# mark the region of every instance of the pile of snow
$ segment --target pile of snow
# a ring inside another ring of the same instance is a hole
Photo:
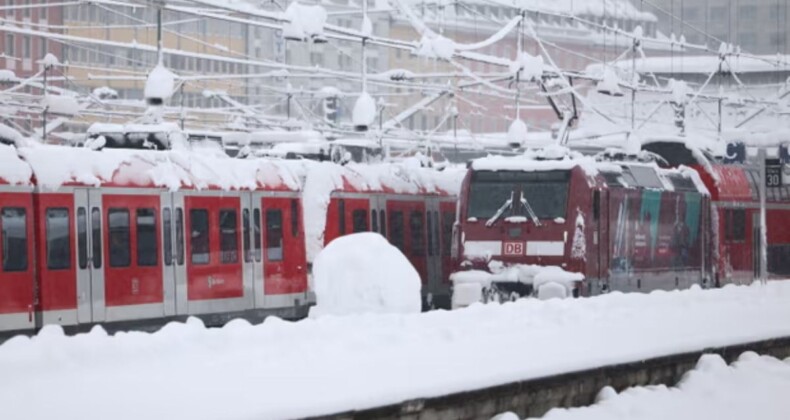
[[[580,273],[569,272],[557,266],[546,266],[523,264],[504,266],[498,261],[492,261],[489,265],[491,272],[479,270],[472,270],[455,272],[450,275],[450,279],[453,283],[453,307],[458,308],[467,306],[481,301],[484,289],[490,287],[492,282],[501,282],[531,284],[536,291],[536,296],[542,299],[570,297],[575,283],[583,280],[584,276]]]
[[[310,316],[359,314],[366,313],[419,313],[421,309],[421,282],[419,274],[406,257],[378,233],[364,232],[339,237],[328,244],[318,255],[314,262],[313,269],[312,288],[316,295],[316,306],[311,308]]]
[[[147,99],[159,99],[163,101],[167,100],[173,95],[175,88],[175,82],[176,76],[169,70],[160,63],[153,68],[149,74],[145,85],[144,96]]]
[[[0,345],[0,400],[4,419],[90,419],[138,420],[142,418],[235,419],[299,418],[362,409],[604,366],[790,335],[790,282],[770,282],[765,286],[731,286],[711,291],[695,290],[633,294],[614,293],[587,299],[521,300],[504,304],[475,305],[459,311],[438,311],[416,314],[374,314],[342,317],[328,316],[291,323],[272,318],[257,326],[237,320],[220,329],[203,327],[199,321],[170,324],[157,333],[121,333],[109,336],[97,327],[90,333],[66,338],[58,327],[46,327],[36,338],[18,337]],[[518,360],[518,363],[483,363],[492,360]],[[734,399],[732,388],[720,394]],[[86,395],[90,395],[90,410],[86,410]],[[775,374],[788,376],[774,366]]]
[[[0,124],[0,142],[6,143],[10,143],[19,146],[21,146],[24,141],[23,135],[16,130],[4,124]]]
[[[52,67],[60,65],[60,61],[59,60],[55,55],[51,53],[47,53],[41,60],[40,63],[45,66],[50,67]]]
[[[314,40],[323,40],[324,28],[327,18],[327,13],[323,6],[319,5],[309,5],[303,4],[298,1],[293,1],[288,7],[284,13],[284,17],[289,21],[283,25],[283,34],[285,38],[290,39],[303,41]]]
[[[13,82],[18,82],[19,80],[15,74],[12,70],[2,69],[0,69],[0,82],[12,83]]]
[[[450,60],[455,53],[455,43],[450,39],[441,35],[429,31],[424,34],[420,40],[414,54],[421,57],[439,59]]]
[[[115,99],[119,97],[118,93],[116,90],[106,86],[96,88],[92,91],[92,95],[102,100],[107,99]]]
[[[743,352],[737,361],[728,366],[721,356],[713,354],[702,355],[693,371],[686,373],[680,383],[673,387],[662,385],[630,388],[618,393],[610,387],[603,388],[594,406],[569,409],[553,409],[544,416],[543,420],[605,420],[627,418],[631,420],[657,420],[740,419],[783,420],[788,418],[790,408],[790,358],[781,361],[769,356],[760,356],[753,352]]]

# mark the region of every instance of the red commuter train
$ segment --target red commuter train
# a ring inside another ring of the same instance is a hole
[[[580,274],[569,287],[574,295],[592,295],[612,290],[631,291],[683,288],[696,283],[705,286],[750,282],[760,274],[759,169],[753,166],[724,163],[683,141],[669,139],[643,143],[643,153],[629,157],[623,154],[600,155],[597,159],[568,152],[534,153],[532,157],[488,158],[472,161],[460,193],[459,220],[454,254],[460,271],[454,277],[456,290],[472,287],[480,288],[479,294],[465,290],[462,297],[454,296],[456,306],[467,305],[478,298],[502,300],[535,293],[535,269],[513,271],[512,267],[560,267],[566,272]],[[767,187],[767,271],[774,279],[790,275],[790,231],[784,227],[790,215],[790,186]],[[458,275],[473,270],[491,274],[476,283],[473,276]],[[543,277],[557,276],[559,282],[568,277],[555,271]],[[656,162],[639,162],[640,158]]]
[[[0,336],[33,332],[47,324],[60,324],[69,332],[86,330],[97,324],[113,329],[156,327],[168,321],[197,315],[208,325],[219,325],[236,316],[256,321],[272,314],[288,318],[304,317],[314,298],[308,287],[309,263],[324,244],[338,235],[364,230],[378,231],[407,254],[423,277],[426,305],[448,305],[449,241],[451,226],[446,222],[461,179],[455,174],[417,168],[406,171],[394,164],[341,166],[328,163],[266,159],[235,159],[209,152],[91,149],[39,145],[19,148],[0,144],[0,255]]]

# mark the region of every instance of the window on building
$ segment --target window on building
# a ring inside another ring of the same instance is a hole
[[[48,52],[48,43],[47,39],[42,37],[43,38],[39,38],[40,54],[39,54],[42,59]],[[45,9],[44,9],[42,10],[47,10]]]
[[[26,210],[23,208],[11,207],[2,208],[2,213],[0,216],[0,229],[2,229],[2,263],[3,271],[10,272],[26,271],[28,267],[28,249],[26,219]]]
[[[202,265],[209,264],[210,260],[209,222],[209,217],[208,210],[204,209],[190,209],[190,238],[191,258],[192,264]]]
[[[724,6],[714,6],[710,8],[710,18],[713,20],[722,20],[726,19],[728,14],[727,12],[727,8]]]
[[[757,16],[757,5],[743,5],[738,7],[738,19],[755,19]]]
[[[238,263],[238,229],[237,212],[233,209],[222,209],[219,213],[221,263]]]
[[[46,211],[46,228],[47,268],[51,270],[63,269],[67,269],[71,267],[71,255],[70,251],[71,247],[71,241],[69,228],[70,224],[70,218],[68,208],[48,208]]]
[[[15,38],[13,34],[6,34],[5,43],[5,55],[8,57],[15,57]]]
[[[752,32],[742,32],[744,33],[739,33],[738,37],[738,41],[741,46],[747,49],[751,49],[757,47],[757,35]]]
[[[699,9],[696,7],[686,7],[682,9],[682,16],[684,20],[697,20],[699,17]]]
[[[268,209],[266,212],[266,240],[265,244],[267,259],[269,261],[282,261],[284,249],[283,244],[283,223],[282,210],[278,209]]]
[[[128,209],[114,208],[110,208],[108,212],[109,258],[110,267],[128,267],[131,261],[130,248],[130,217]]]

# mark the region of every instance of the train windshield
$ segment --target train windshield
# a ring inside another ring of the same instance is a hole
[[[485,220],[493,218],[506,203],[513,198],[513,202],[504,214],[505,217],[513,215],[531,217],[526,207],[518,202],[525,200],[539,219],[553,219],[559,217],[565,217],[570,175],[570,171],[556,171],[529,172],[519,171],[474,171],[470,186],[467,216]]]

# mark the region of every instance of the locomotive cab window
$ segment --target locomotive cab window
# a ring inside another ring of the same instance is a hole
[[[238,227],[237,214],[236,210],[230,209],[221,209],[219,213],[220,243],[220,258],[222,263],[226,264],[238,262]]]
[[[69,227],[70,225],[70,218],[68,208],[48,208],[46,211],[46,232],[47,268],[51,270],[66,269],[71,268],[71,240]]]
[[[519,171],[477,171],[473,173],[469,191],[469,201],[467,211],[467,216],[487,220],[493,218],[501,208],[503,217],[511,215],[520,215],[531,217],[529,213],[529,207],[538,219],[553,219],[559,217],[565,217],[567,198],[570,180],[570,172],[554,170],[529,172]]]
[[[278,209],[268,209],[265,214],[266,218],[266,239],[265,243],[266,255],[268,261],[282,261],[283,259],[284,248],[283,243],[283,217],[282,210]]]
[[[110,267],[128,267],[131,261],[130,244],[130,217],[128,209],[110,208],[108,212],[109,257]]]
[[[209,264],[210,260],[209,225],[209,217],[208,210],[204,209],[190,209],[190,239],[191,262],[197,265]]]
[[[0,229],[2,229],[2,261],[3,271],[10,272],[26,271],[28,267],[27,227],[26,220],[26,212],[25,208],[7,207],[2,209],[2,213],[0,219]]]

